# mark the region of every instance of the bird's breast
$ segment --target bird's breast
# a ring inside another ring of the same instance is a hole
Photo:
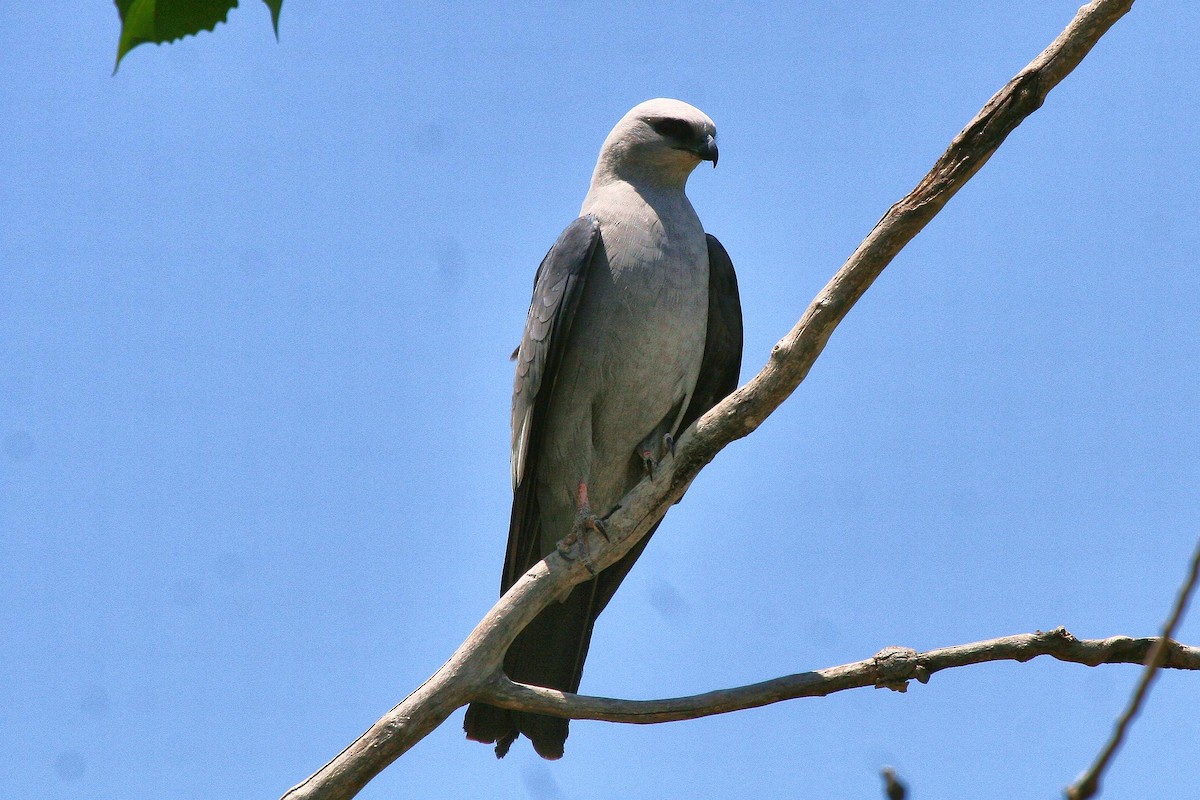
[[[694,389],[703,352],[707,322],[708,267],[707,244],[701,224],[681,191],[674,197],[645,199],[641,194],[625,195],[607,207],[601,202],[590,210],[600,220],[602,261],[590,276],[582,314],[587,320],[588,341],[579,342],[581,360],[595,366],[601,378],[593,407],[593,440],[613,444],[612,458],[623,458]]]
[[[635,454],[640,443],[667,421],[672,428],[695,386],[703,354],[707,324],[709,267],[705,234],[684,194],[648,201],[635,191],[590,194],[583,210],[599,220],[600,239],[554,387],[541,460],[539,503],[558,518],[571,519],[578,482],[587,482],[596,508],[609,509],[641,477]]]

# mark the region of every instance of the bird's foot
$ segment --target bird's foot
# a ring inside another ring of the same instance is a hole
[[[597,571],[591,559],[587,538],[588,531],[594,531],[600,534],[606,541],[610,541],[607,528],[607,516],[601,517],[591,512],[586,483],[580,482],[578,490],[578,511],[571,530],[557,545],[558,552],[566,559],[575,560],[574,550],[578,544],[579,558],[593,576]]]
[[[655,479],[655,470],[657,462],[653,455],[652,451],[642,449],[640,455],[645,473],[653,480]]]
[[[668,452],[673,457],[675,453],[675,441],[670,433],[664,433],[660,440],[656,441],[657,437],[653,434],[645,440],[639,448],[638,453],[641,459],[644,470],[651,480],[655,480],[657,466]]]
[[[610,541],[607,529],[607,521],[612,512],[601,517],[592,513],[588,496],[586,483],[580,482],[578,490],[578,510],[576,525],[589,530],[593,530],[600,534],[606,541]]]

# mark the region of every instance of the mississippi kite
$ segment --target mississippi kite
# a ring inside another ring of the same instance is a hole
[[[676,100],[654,99],[634,107],[605,139],[580,216],[563,232],[538,269],[523,337],[517,352],[512,411],[512,478],[514,497],[501,589],[503,593],[583,520],[607,514],[673,446],[674,438],[736,387],[741,363],[742,325],[736,278],[729,256],[716,238],[706,234],[684,191],[688,176],[701,161],[718,162],[714,122],[696,108]],[[594,622],[650,539],[649,534],[624,557],[545,610],[518,636],[505,657],[504,670],[513,681],[577,692]],[[472,703],[463,723],[469,739],[495,744],[501,758],[520,734],[525,734],[543,758],[561,758],[568,731],[568,720]]]

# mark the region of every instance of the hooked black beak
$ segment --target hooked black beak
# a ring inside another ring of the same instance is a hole
[[[715,138],[711,135],[706,135],[705,139],[702,143],[698,144],[694,151],[699,158],[713,162],[714,169],[717,165],[719,153]]]

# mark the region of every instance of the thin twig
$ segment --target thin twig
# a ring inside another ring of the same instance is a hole
[[[1016,635],[921,652],[899,647],[889,647],[867,660],[783,677],[759,683],[679,698],[647,700],[629,700],[580,695],[513,682],[500,673],[482,697],[489,703],[517,710],[573,718],[637,724],[648,724],[691,719],[733,712],[798,698],[824,696],[843,690],[866,687],[887,688],[904,692],[912,679],[926,684],[934,673],[946,669],[1004,660],[1024,662],[1045,654],[1061,661],[1089,665],[1145,662],[1148,653],[1162,640],[1156,637],[1134,638],[1120,636],[1093,640],[1079,640],[1061,627],[1050,631]],[[1200,671],[1200,648],[1174,644],[1163,651],[1164,667]]]
[[[1178,646],[1171,638],[1183,616],[1200,573],[1200,541],[1192,557],[1188,575],[1178,591],[1174,606],[1163,627],[1161,636],[1156,639],[1154,646],[1145,660],[1145,669],[1127,706],[1119,718],[1110,738],[1090,768],[1064,792],[1068,800],[1086,800],[1098,793],[1100,779],[1123,741],[1129,726],[1140,710],[1160,667],[1165,666],[1170,650]]]

